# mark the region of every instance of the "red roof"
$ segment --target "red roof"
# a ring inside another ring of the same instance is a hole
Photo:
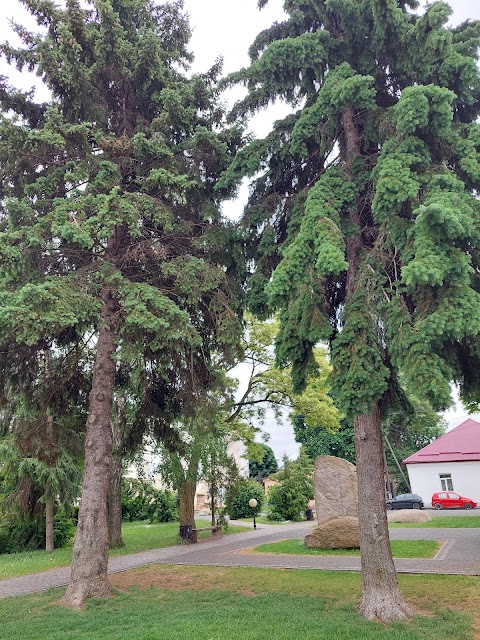
[[[480,461],[480,423],[472,419],[467,420],[403,461],[406,464],[438,462],[471,461]]]

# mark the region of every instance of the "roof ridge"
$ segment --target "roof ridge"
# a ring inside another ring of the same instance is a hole
[[[431,462],[475,461],[480,460],[480,423],[472,418],[469,418],[458,425],[410,456],[404,459],[404,463]]]

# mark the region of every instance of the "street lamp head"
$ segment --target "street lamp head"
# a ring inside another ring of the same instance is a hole
[[[250,499],[248,505],[252,508],[253,512],[253,528],[256,529],[256,508],[258,504],[257,500],[255,498],[251,498],[253,499]]]

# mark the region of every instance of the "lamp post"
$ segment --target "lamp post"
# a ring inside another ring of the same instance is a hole
[[[253,528],[256,529],[256,508],[258,504],[257,500],[255,498],[251,498],[253,499],[250,499],[248,505],[252,508],[253,512]]]

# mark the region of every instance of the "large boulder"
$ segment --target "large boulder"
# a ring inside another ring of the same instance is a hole
[[[316,527],[304,538],[304,544],[309,548],[340,549],[355,549],[359,548],[359,529],[358,518],[351,516],[343,516],[331,520]]]
[[[423,511],[415,509],[404,509],[400,510],[396,510],[391,512],[388,512],[387,517],[389,522],[404,523],[417,523],[428,522],[432,520],[431,516],[427,513]]]
[[[315,461],[315,471],[314,475],[315,487],[315,504],[318,524],[320,525],[333,519],[345,516],[358,517],[357,477],[355,465],[343,459],[331,456],[318,456]]]

